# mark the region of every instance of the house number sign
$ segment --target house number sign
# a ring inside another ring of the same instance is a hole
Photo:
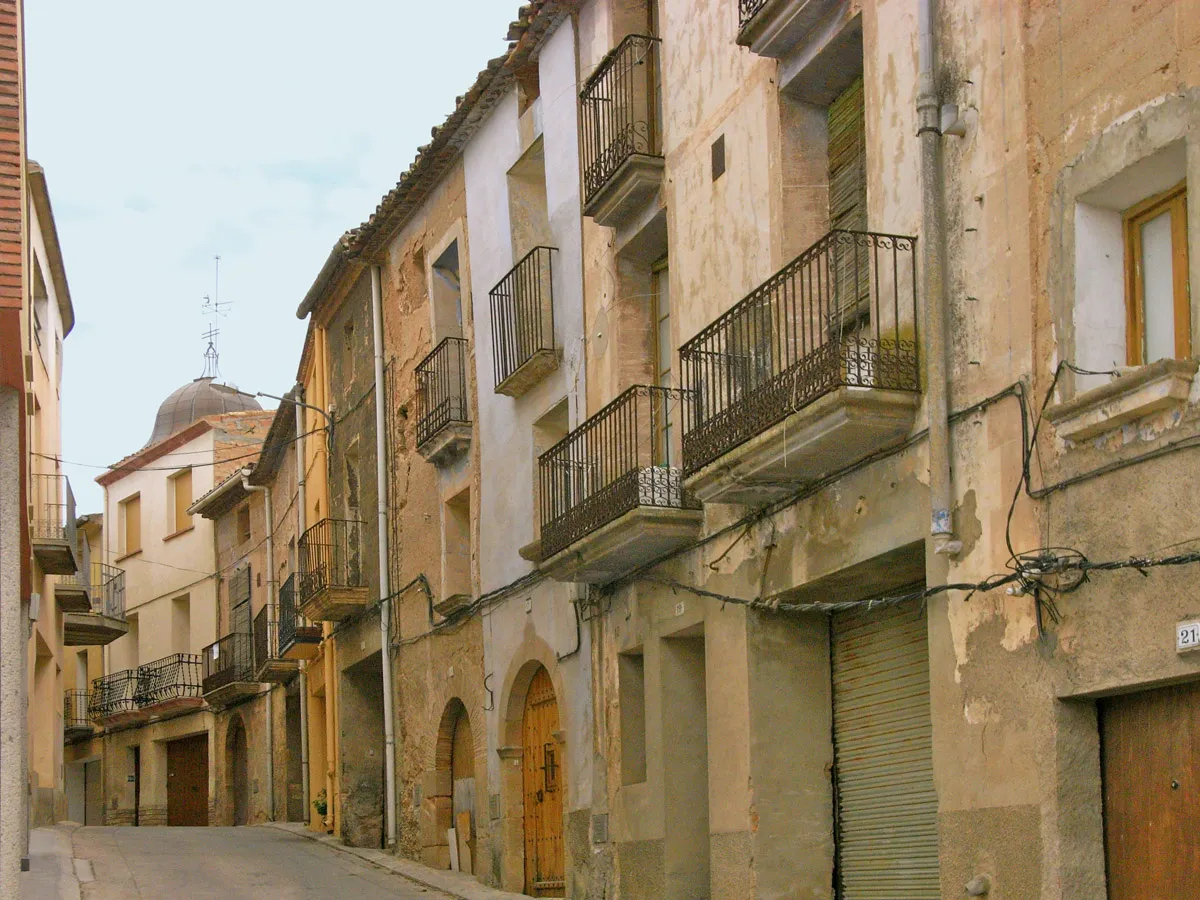
[[[1176,635],[1177,639],[1176,648],[1178,653],[1190,652],[1200,650],[1200,618],[1179,623],[1177,627]]]

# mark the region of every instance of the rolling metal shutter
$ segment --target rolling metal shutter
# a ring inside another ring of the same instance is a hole
[[[929,700],[929,663],[925,613],[912,605],[832,617],[833,713],[838,814],[837,848],[841,900],[936,900],[940,899],[937,826],[937,801],[932,772],[932,731]]]

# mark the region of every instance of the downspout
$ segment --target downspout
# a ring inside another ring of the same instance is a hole
[[[309,760],[308,697],[306,668],[308,660],[302,660],[300,664],[300,717],[301,741],[302,796],[305,804],[304,821],[308,823],[311,807]],[[296,437],[295,442],[297,473],[297,541],[304,532],[306,519],[306,490],[304,444],[304,413],[299,403],[294,403]],[[302,394],[302,386],[298,383],[293,390],[293,398],[298,401]]]
[[[952,555],[962,547],[954,538],[950,452],[947,360],[945,235],[941,154],[940,106],[934,78],[935,37],[933,27],[933,0],[918,0],[919,45],[919,79],[916,103],[921,159],[922,221],[922,285],[925,298],[926,390],[929,442],[931,530],[935,553]]]
[[[248,492],[262,492],[264,500],[266,528],[265,548],[267,575],[267,597],[269,611],[276,604],[273,536],[274,526],[270,487],[265,485],[261,486],[250,485],[249,480],[250,468],[242,468],[242,487]],[[273,718],[273,696],[274,686],[270,685],[266,693],[265,711],[266,719],[266,730],[268,753],[266,759],[268,794],[268,821],[275,821],[274,737]],[[276,607],[275,617],[276,627],[278,620],[278,612]],[[271,614],[268,610],[268,622],[270,624]]]
[[[396,845],[396,803],[395,746],[390,621],[390,595],[388,563],[388,524],[384,389],[384,366],[381,273],[379,265],[370,268],[374,352],[376,443],[376,488],[378,519],[377,525],[380,596],[381,661],[382,677],[385,750],[386,843],[389,848]]]

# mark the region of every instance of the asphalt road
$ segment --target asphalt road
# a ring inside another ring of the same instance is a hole
[[[74,856],[90,860],[96,880],[82,884],[83,900],[244,900],[267,898],[274,900],[398,900],[445,900],[445,896],[323,845],[273,828],[202,828],[132,827],[83,828],[73,832]]]

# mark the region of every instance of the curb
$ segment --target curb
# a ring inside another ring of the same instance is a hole
[[[342,853],[353,856],[424,887],[461,900],[529,900],[527,895],[508,892],[490,887],[465,874],[434,869],[413,861],[404,859],[382,850],[346,846],[340,839],[333,836],[315,833],[300,823],[267,822],[262,827],[267,827],[310,840]]]

